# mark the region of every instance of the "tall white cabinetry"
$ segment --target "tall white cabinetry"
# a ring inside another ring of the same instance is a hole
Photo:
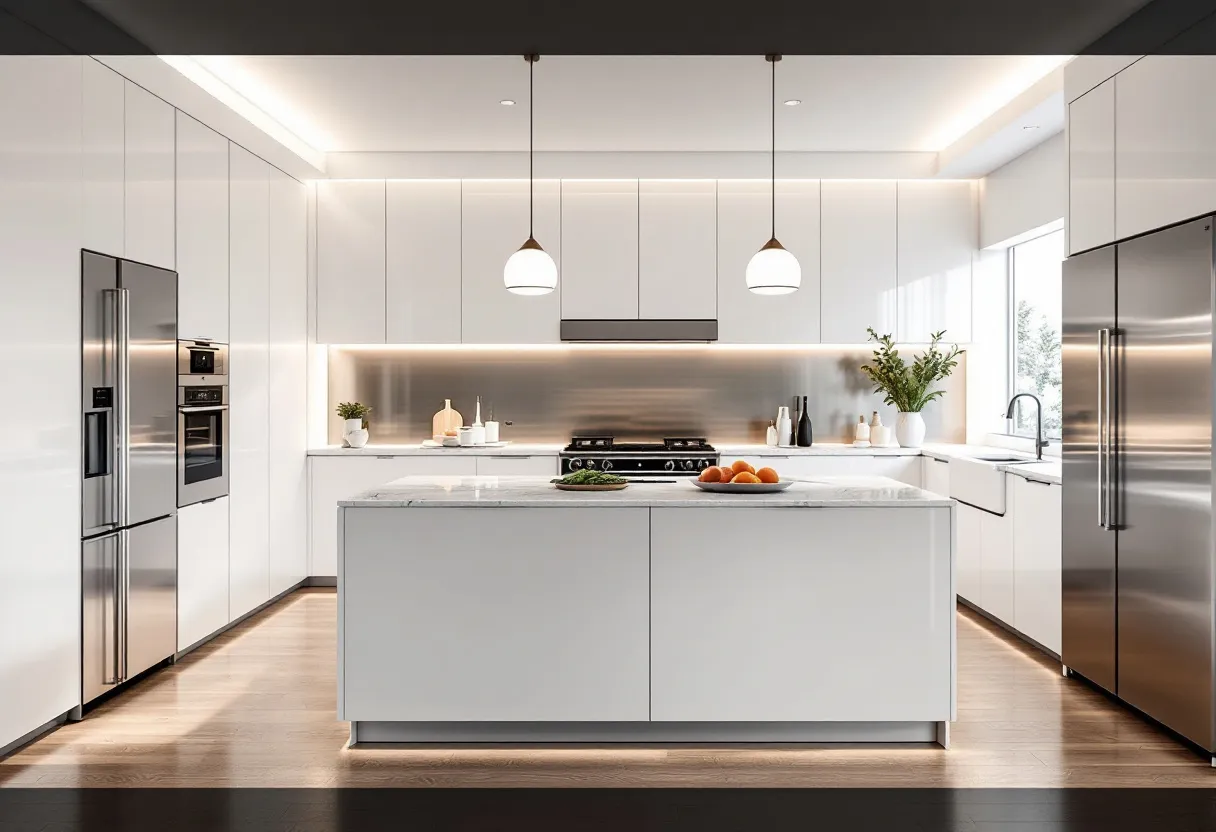
[[[270,165],[238,146],[230,143],[230,340],[230,505],[231,541],[229,618],[235,619],[269,599],[269,485],[268,481],[269,405],[269,193]]]
[[[1112,77],[1068,104],[1068,247],[1074,253],[1108,244],[1116,239],[1115,81]]]
[[[268,517],[269,527],[268,598],[276,595],[302,580],[307,574],[307,248],[307,193],[304,185],[276,168],[269,168],[269,222],[268,413],[270,429],[268,433]]]
[[[897,301],[897,197],[895,181],[824,180],[822,184],[821,251],[822,342],[830,344],[859,344],[867,341],[867,327],[873,327],[880,335],[895,332]]]
[[[970,181],[899,181],[897,185],[897,316],[896,339],[903,343],[929,342],[932,333],[944,330],[948,341],[966,342],[971,340],[971,304],[972,260],[978,246],[978,226],[975,188]]]
[[[771,183],[757,180],[719,180],[717,201],[717,314],[719,322],[719,342],[726,343],[806,344],[820,342],[820,184],[818,180],[783,180],[776,182],[777,239],[798,259],[801,272],[801,286],[794,294],[775,296],[757,295],[748,290],[745,280],[746,268],[751,258],[769,238],[773,230],[771,219],[772,204]]]
[[[222,498],[181,508],[178,513],[178,535],[177,650],[184,650],[229,624],[229,497]]]
[[[386,237],[385,212],[386,184],[383,180],[320,180],[317,184],[317,342],[322,343],[385,343]]]
[[[0,746],[8,745],[80,703],[80,389],[75,380],[79,378],[82,116],[82,58],[78,56],[0,56],[0,265],[5,297],[0,306],[0,348],[7,357],[3,373],[6,407],[0,409],[0,424],[6,440],[0,445],[0,500],[6,522],[0,525],[0,600]]]
[[[125,79],[92,58],[84,58],[83,63],[83,120],[82,127],[83,149],[82,167],[83,179],[82,231],[81,247],[114,256],[124,256],[125,122]]]
[[[178,338],[228,342],[229,301],[229,143],[227,139],[179,110],[176,114],[176,259],[178,275]]]
[[[408,180],[386,182],[385,231],[385,329],[387,343],[461,343],[461,182],[457,180]]]
[[[644,180],[639,183],[639,228],[638,241],[639,317],[643,319],[714,319],[717,315],[716,180]]]
[[[1062,644],[1061,624],[1062,584],[1062,487],[1028,480],[1010,475],[1013,505],[1013,557],[1014,561],[1013,622],[1017,629],[1053,652],[1060,653]]]
[[[507,260],[527,238],[529,225],[529,183],[525,180],[463,180],[461,253],[462,257],[461,306],[462,338],[463,343],[513,344],[558,342],[561,298],[561,232],[560,183],[554,179],[535,181],[535,213],[534,236],[559,267],[558,290],[542,296],[523,296],[507,292],[503,280],[503,270]]]
[[[125,147],[124,256],[129,259],[167,269],[175,269],[175,109],[169,104],[128,80],[125,84]]]
[[[637,319],[639,315],[639,183],[635,180],[562,180],[561,185],[561,233],[562,237],[561,314],[562,319]]]

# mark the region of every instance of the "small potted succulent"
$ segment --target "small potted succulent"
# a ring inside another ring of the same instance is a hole
[[[896,439],[902,447],[919,448],[924,441],[925,425],[920,412],[926,404],[944,395],[944,390],[930,390],[931,386],[951,375],[958,362],[957,358],[965,352],[955,344],[944,352],[937,348],[946,331],[932,333],[928,351],[917,357],[909,367],[900,355],[889,334],[879,336],[874,329],[868,328],[869,340],[877,342],[880,346],[874,350],[872,362],[860,368],[875,386],[874,392],[884,394],[884,403],[897,407]]]
[[[345,446],[356,448],[360,448],[367,444],[369,436],[366,418],[371,411],[370,407],[358,402],[341,402],[336,409],[337,414],[344,420],[343,437]]]

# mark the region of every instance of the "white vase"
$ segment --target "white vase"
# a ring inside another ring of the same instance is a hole
[[[898,413],[896,425],[896,437],[900,447],[911,448],[920,448],[923,442],[926,430],[924,421],[920,412],[902,412]]]
[[[356,449],[364,447],[367,443],[369,438],[369,432],[365,429],[357,429],[349,432],[345,438],[350,447]]]
[[[363,429],[363,421],[360,417],[356,419],[345,419],[343,431],[344,436],[354,431]]]

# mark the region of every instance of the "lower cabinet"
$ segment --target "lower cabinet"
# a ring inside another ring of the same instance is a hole
[[[980,605],[991,615],[1015,626],[1014,613],[1014,581],[1013,520],[1009,512],[1002,516],[980,511],[981,549],[980,562]]]
[[[982,532],[984,511],[958,502],[956,509],[956,555],[955,559],[956,577],[956,594],[973,605],[982,607]]]
[[[229,499],[224,497],[212,501],[183,507],[178,512],[178,537],[177,649],[181,651],[206,638],[229,623]]]
[[[310,484],[311,530],[309,575],[329,577],[337,575],[337,501],[401,477],[412,475],[440,475],[471,476],[477,473],[477,458],[472,456],[432,457],[372,457],[368,456],[334,457],[316,456],[310,458]]]
[[[1016,476],[1011,484],[1014,513],[1013,519],[1014,599],[1013,622],[1018,630],[1050,650],[1060,654],[1062,645],[1061,626],[1061,577],[1062,571],[1061,554],[1062,486],[1029,481]]]
[[[929,456],[922,456],[921,460],[922,480],[921,488],[941,496],[949,496],[949,474],[950,468],[949,461]]]
[[[835,476],[880,476],[892,478],[910,485],[921,487],[921,458],[917,456],[768,456],[755,456],[737,457],[723,453],[721,462],[729,464],[736,459],[742,459],[757,468],[768,466],[777,470],[781,475],[796,477]]]
[[[488,456],[476,457],[476,474],[484,476],[557,476],[559,468],[557,457],[552,455],[544,456]]]

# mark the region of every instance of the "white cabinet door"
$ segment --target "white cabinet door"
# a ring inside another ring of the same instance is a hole
[[[507,292],[503,280],[503,269],[508,259],[528,238],[529,201],[527,180],[464,180],[462,212],[462,342],[467,343],[559,343],[561,279],[560,184],[555,180],[540,180],[535,183],[535,212],[534,237],[559,267],[558,290],[542,296],[524,296]]]
[[[124,257],[166,269],[175,269],[175,109],[169,104],[129,81],[125,85]]]
[[[317,185],[317,343],[384,343],[386,330],[385,307],[386,273],[385,181],[381,180],[318,180]]]
[[[1213,76],[1216,71],[1216,55],[1148,55],[1115,76],[1115,203],[1116,237],[1120,239],[1216,210],[1216,109],[1213,105]]]
[[[1116,81],[1112,78],[1097,86],[1068,105],[1068,165],[1069,187],[1068,216],[1068,244],[1070,252],[1075,253],[1110,243],[1116,239],[1115,95]]]
[[[310,457],[310,559],[309,574],[315,576],[337,576],[337,502],[365,490],[373,488],[404,476],[419,474],[435,475],[469,476],[476,475],[476,458],[471,456],[435,457],[370,457],[366,456],[332,457]]]
[[[1061,651],[1062,568],[1061,557],[1062,486],[1026,481],[1020,477],[1013,480],[1014,518],[1014,627],[1058,655]]]
[[[299,582],[307,575],[307,355],[307,187],[281,171],[271,168],[269,191],[269,402],[268,483],[269,505],[269,596],[273,597]]]
[[[224,498],[184,507],[178,510],[177,650],[181,651],[208,637],[229,623],[229,498]]]
[[[922,487],[926,490],[944,497],[949,497],[949,460],[942,460],[924,455],[922,468],[923,482]]]
[[[559,467],[557,456],[480,456],[475,459],[477,475],[504,476],[524,475],[529,476],[557,476]]]
[[[859,455],[837,456],[791,456],[736,457],[728,454],[722,456],[721,463],[729,464],[739,457],[756,468],[771,467],[780,475],[788,477],[888,477],[910,485],[920,487],[922,482],[920,456],[863,456]]]
[[[826,180],[821,183],[822,196],[821,203],[821,342],[829,344],[864,344],[867,340],[867,326],[880,334],[895,334],[897,301],[897,214],[896,183],[892,181],[854,181]]]
[[[745,278],[747,263],[772,234],[770,183],[756,180],[722,180],[718,182],[717,295],[718,299],[719,343],[803,344],[820,342],[820,183],[816,180],[778,180],[776,203],[778,240],[798,259],[801,270],[801,286],[794,294],[776,296],[755,294],[747,289]]]
[[[637,319],[639,315],[639,193],[637,180],[562,180],[561,185],[561,229],[562,271],[561,318],[566,319]]]
[[[956,594],[974,605],[982,608],[982,551],[983,547],[982,520],[986,513],[978,509],[960,503],[956,507]]]
[[[975,187],[971,181],[902,181],[897,183],[897,340],[903,343],[922,343],[930,341],[932,333],[945,330],[948,342],[967,342],[971,340],[972,260],[978,248],[978,219]]]
[[[0,447],[0,500],[6,521],[0,525],[0,659],[0,746],[8,745],[80,703],[81,692],[80,393],[80,242],[82,99],[81,56],[4,56],[0,56],[0,271],[5,300],[0,305],[0,345],[7,357],[2,378],[6,405],[0,412],[5,441]]]
[[[227,343],[229,339],[229,150],[227,139],[179,110],[176,115],[176,179],[178,302],[178,337],[184,339],[212,340]]]
[[[125,83],[124,78],[90,57],[83,58],[83,121],[82,128],[83,150],[83,228],[82,247],[115,256],[124,256]]]
[[[712,180],[675,181],[671,180],[646,181],[639,182],[639,317],[643,319],[712,319],[717,317],[716,182]]]
[[[461,343],[461,182],[457,180],[411,180],[386,182],[386,278],[385,297],[387,342],[398,344],[440,343]]]
[[[230,144],[231,201],[230,206],[230,295],[231,299],[229,395],[230,401],[230,512],[231,538],[229,618],[233,621],[269,599],[268,511],[269,371],[268,353],[269,293],[269,165],[235,144]]]
[[[1000,516],[986,512],[981,512],[980,520],[981,530],[981,576],[980,605],[989,614],[1012,626],[1014,621],[1013,523],[1012,512]]]

